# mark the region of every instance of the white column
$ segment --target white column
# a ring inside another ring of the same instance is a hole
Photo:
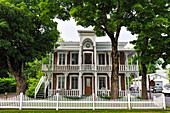
[[[95,71],[95,94],[97,97],[97,88],[98,90],[97,83],[97,73]]]
[[[137,72],[138,70],[138,59],[136,63],[137,63]],[[137,54],[136,55],[137,57]]]
[[[126,57],[125,65],[128,65],[128,52],[125,52],[125,59]]]
[[[111,71],[109,74],[109,78],[110,86],[110,92],[111,90]]]
[[[65,91],[67,88],[67,79],[68,73],[63,74],[65,75]]]
[[[108,52],[109,58],[109,67],[111,64],[111,52]]]
[[[137,89],[137,83],[135,79],[134,79],[135,81],[135,88],[136,86],[135,92]],[[134,78],[136,78],[137,78],[136,74],[135,73]]]
[[[79,80],[78,84],[79,86],[78,85],[79,91],[79,97],[83,96],[82,95],[82,74],[83,73],[79,72],[79,78],[78,82]]]
[[[97,57],[96,46],[94,46],[94,58],[95,70],[97,70]]]
[[[121,91],[121,76],[119,76],[119,91]]]
[[[125,92],[127,90],[126,85],[126,78],[127,74],[126,72],[124,77],[125,81]]]
[[[129,75],[131,74],[128,74],[128,93],[129,91]]]
[[[81,70],[81,66],[82,56],[82,51],[81,53],[82,49],[81,51],[81,45],[79,48],[79,70]]]

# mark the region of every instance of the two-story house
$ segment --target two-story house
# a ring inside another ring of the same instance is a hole
[[[96,38],[97,38],[94,32],[95,31],[79,30],[78,29],[78,33],[80,38],[80,42],[59,42],[60,46],[59,47],[54,49],[55,51],[53,55],[52,64],[52,65],[47,64],[43,64],[42,67],[42,71],[46,73],[48,76],[45,83],[45,93],[47,92],[46,87],[48,90],[48,95],[59,93],[60,95],[75,96],[88,95],[92,95],[93,92],[97,95],[104,94],[110,95],[111,81],[112,60],[111,59],[111,42],[96,42]],[[125,91],[130,88],[125,87],[130,82],[126,83],[129,79],[127,79],[130,74],[133,73],[138,74],[138,63],[136,64],[132,64],[132,60],[130,66],[128,63],[128,58],[129,58],[136,54],[134,49],[129,49],[125,48],[127,42],[119,42],[118,44],[119,62],[119,91]],[[36,90],[36,94],[38,92],[39,88],[37,86]]]

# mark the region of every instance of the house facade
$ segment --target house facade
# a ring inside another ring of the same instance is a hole
[[[61,42],[59,43],[59,47],[54,49],[55,52],[52,56],[52,65],[48,64],[43,64],[42,67],[42,71],[46,73],[47,78],[45,80],[45,90],[47,87],[48,91],[46,89],[45,92],[48,92],[48,95],[59,93],[61,95],[73,96],[92,95],[93,92],[95,95],[99,95],[103,93],[110,96],[111,80],[112,61],[111,56],[111,42],[96,42],[96,38],[97,38],[94,32],[94,31],[77,30],[80,38],[80,42]],[[134,49],[129,49],[125,48],[127,42],[119,42],[118,44],[119,64],[119,92],[129,90],[129,89],[126,84],[130,83],[128,78],[130,74],[134,73],[138,76],[138,62],[135,64],[132,63],[132,59],[130,64],[128,63],[128,59],[133,58],[131,57],[136,54]]]

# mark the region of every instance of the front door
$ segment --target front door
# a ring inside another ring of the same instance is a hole
[[[85,77],[85,95],[92,95],[92,77]]]
[[[92,53],[85,53],[85,64],[92,64]]]

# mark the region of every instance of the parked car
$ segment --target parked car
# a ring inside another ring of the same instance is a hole
[[[156,85],[154,87],[150,89],[153,93],[160,92],[162,92],[163,89],[162,86]]]
[[[166,95],[165,96],[169,94],[170,94],[170,84],[168,84],[164,86],[162,93]]]
[[[130,85],[130,91],[139,91],[139,86],[135,85]]]

